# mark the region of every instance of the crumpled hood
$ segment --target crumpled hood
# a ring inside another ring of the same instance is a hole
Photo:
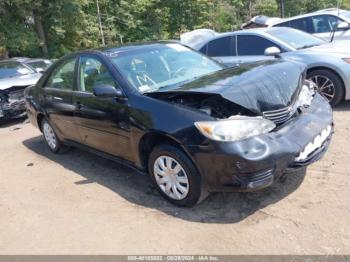
[[[248,109],[258,114],[264,111],[274,110],[289,106],[294,100],[301,85],[302,77],[305,67],[304,65],[280,60],[271,60],[252,64],[248,64],[238,67],[225,69],[209,75],[205,76],[179,87],[169,90],[159,90],[159,92],[197,92],[213,94],[219,94],[224,98]]]
[[[5,90],[11,87],[16,86],[27,86],[36,84],[36,82],[40,79],[41,75],[40,73],[36,73],[32,74],[24,75],[16,77],[4,78],[0,79],[0,90]]]
[[[341,54],[350,55],[349,42],[349,41],[342,40],[338,40],[331,43],[326,44],[309,48],[303,50],[307,51],[323,53],[337,54]]]

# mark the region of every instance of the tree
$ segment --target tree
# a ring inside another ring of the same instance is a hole
[[[190,30],[201,28],[209,28],[219,31],[235,30],[240,28],[241,24],[256,15],[279,16],[284,2],[285,16],[292,16],[325,8],[337,6],[337,0],[98,0],[99,4],[102,31],[107,46],[128,42],[134,42],[178,38],[181,33]],[[38,56],[59,57],[75,50],[98,47],[102,45],[96,0],[0,0],[0,56]],[[343,0],[342,8],[350,8],[350,0]]]

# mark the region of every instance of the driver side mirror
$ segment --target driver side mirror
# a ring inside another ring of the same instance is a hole
[[[279,48],[275,47],[270,47],[266,49],[264,53],[266,57],[267,56],[272,56],[277,57],[281,54],[281,50]]]
[[[112,85],[104,84],[98,84],[93,87],[93,94],[98,97],[106,97],[104,98],[110,97],[114,97],[120,99],[126,99],[126,95],[125,97],[123,90],[119,87],[116,87]]]
[[[349,30],[350,29],[350,25],[346,22],[341,22],[337,25],[337,29],[345,31],[345,30]]]

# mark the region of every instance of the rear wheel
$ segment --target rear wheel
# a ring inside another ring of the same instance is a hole
[[[201,182],[201,178],[193,164],[186,154],[174,146],[168,145],[160,145],[153,149],[150,155],[149,160],[148,167],[152,182],[153,182],[162,196],[175,205],[185,207],[191,207],[203,199],[204,191]]]
[[[320,94],[324,96],[329,102],[332,106],[334,106],[338,104],[343,99],[344,95],[344,88],[343,83],[339,76],[329,70],[319,69],[320,70],[315,70],[310,72],[307,77],[310,80],[315,83]]]
[[[61,142],[59,140],[53,128],[46,118],[44,118],[41,122],[41,129],[43,133],[45,141],[49,148],[53,153],[57,153],[61,150],[63,146]]]

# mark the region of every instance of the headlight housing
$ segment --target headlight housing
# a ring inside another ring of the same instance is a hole
[[[310,106],[315,94],[316,90],[316,84],[311,81],[305,80],[305,81],[302,87],[296,102],[295,104],[296,108],[302,107],[306,107]]]
[[[234,116],[224,120],[212,121],[195,122],[195,125],[200,132],[209,139],[217,141],[236,141],[244,139],[258,135],[268,133],[276,127],[275,123],[269,120],[262,117]]]

